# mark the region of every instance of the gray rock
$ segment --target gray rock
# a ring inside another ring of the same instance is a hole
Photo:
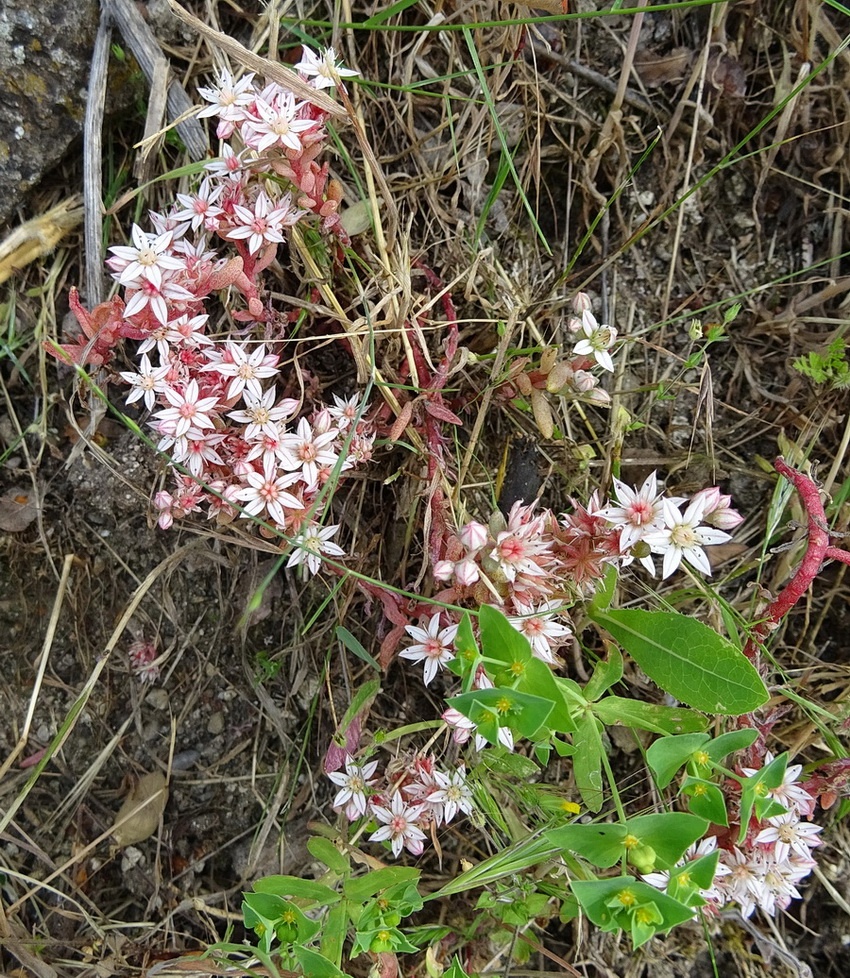
[[[81,136],[86,103],[88,78],[93,44],[99,17],[98,0],[81,0],[71,3],[64,0],[4,0],[0,5],[0,222],[7,220],[21,202],[25,193],[37,184],[46,173],[59,162],[73,142]],[[129,87],[110,77],[110,91],[128,91]]]
[[[64,0],[6,0],[0,7],[0,221],[6,220],[19,204],[25,192],[38,183],[44,173],[59,161],[73,140],[81,135],[85,108],[86,90],[93,39],[97,27],[99,6],[96,0],[69,3]]]

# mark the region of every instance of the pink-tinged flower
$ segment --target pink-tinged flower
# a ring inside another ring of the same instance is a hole
[[[342,78],[358,76],[359,72],[343,67],[338,61],[334,48],[330,47],[318,55],[305,45],[302,50],[302,60],[294,66],[295,70],[308,78],[316,89],[334,88],[340,83]]]
[[[143,398],[148,411],[152,410],[156,402],[156,394],[164,392],[166,385],[165,378],[171,369],[169,364],[165,364],[153,369],[147,354],[142,354],[140,361],[139,373],[121,372],[119,376],[132,385],[133,389],[126,398],[126,403],[129,404]]]
[[[452,625],[440,630],[440,615],[437,614],[430,619],[425,628],[409,625],[405,627],[406,632],[420,643],[403,650],[399,653],[401,657],[417,662],[424,662],[424,681],[426,685],[430,684],[438,670],[455,657],[452,644],[459,626]]]
[[[198,429],[215,428],[214,423],[209,415],[214,411],[218,403],[218,397],[200,398],[198,382],[192,379],[182,392],[166,385],[163,394],[172,407],[156,412],[156,417],[167,424],[174,425],[173,434],[176,439],[182,437],[193,427]]]
[[[656,472],[653,472],[644,482],[639,491],[630,487],[618,479],[614,478],[615,496],[619,506],[608,505],[596,511],[593,515],[599,516],[621,528],[620,543],[621,550],[626,551],[653,529],[660,529],[664,526],[662,493],[658,492]]]
[[[298,477],[291,473],[279,474],[275,464],[265,461],[263,473],[253,472],[246,475],[247,486],[239,491],[238,498],[247,504],[242,512],[241,517],[259,516],[265,509],[274,523],[283,526],[286,521],[286,513],[284,507],[297,510],[302,507],[302,502],[292,494],[285,491]]]
[[[241,182],[246,162],[247,151],[243,150],[238,153],[233,150],[229,143],[223,143],[221,157],[207,162],[204,168],[213,176],[220,179],[226,179],[234,183]]]
[[[703,547],[728,541],[732,537],[723,531],[706,527],[700,525],[704,503],[692,501],[683,514],[670,500],[664,499],[663,504],[665,529],[649,532],[644,536],[644,540],[654,552],[663,554],[662,577],[666,579],[676,570],[684,559],[696,569],[707,576],[711,576],[711,567]]]
[[[170,355],[171,347],[167,336],[169,329],[168,325],[163,324],[148,332],[146,337],[139,346],[137,353],[140,355],[156,349],[159,355],[161,362],[166,362]]]
[[[577,332],[582,338],[575,344],[574,353],[581,356],[592,357],[600,366],[609,371],[614,371],[613,361],[609,352],[617,338],[617,330],[613,327],[599,324],[593,315],[588,309],[582,313],[581,329]]]
[[[296,103],[292,93],[282,91],[272,103],[257,98],[253,114],[249,117],[248,128],[259,136],[259,140],[248,139],[249,145],[261,153],[273,147],[301,151],[303,147],[299,134],[316,127],[315,120],[295,118],[303,103]]]
[[[218,116],[229,121],[238,121],[243,118],[245,108],[251,104],[256,96],[253,87],[253,72],[244,76],[236,83],[228,71],[222,70],[219,76],[218,83],[214,86],[198,88],[198,94],[211,104],[198,112],[198,117]]]
[[[755,844],[774,844],[774,858],[781,863],[788,859],[792,852],[803,858],[811,858],[810,849],[822,844],[818,836],[823,828],[810,822],[802,822],[796,814],[791,812],[768,819],[768,826],[760,831],[755,838]]]
[[[471,790],[466,782],[465,766],[461,765],[457,770],[448,775],[435,770],[433,776],[437,787],[428,793],[425,800],[432,806],[439,805],[440,809],[435,812],[435,818],[438,825],[442,824],[443,817],[447,823],[451,821],[459,811],[468,815],[472,814],[474,807]]]
[[[547,572],[535,559],[545,548],[544,543],[531,541],[526,533],[520,534],[507,530],[499,533],[496,538],[496,545],[489,554],[490,559],[495,562],[507,581],[515,582],[519,574],[544,577]]]
[[[233,401],[247,389],[254,398],[261,400],[263,395],[260,380],[278,375],[278,359],[277,355],[267,355],[265,345],[261,343],[249,352],[248,347],[242,347],[232,341],[227,341],[224,353],[221,358],[202,367],[202,371],[215,371],[223,377],[233,377],[228,387],[225,400]]]
[[[333,466],[339,457],[331,446],[339,434],[335,429],[320,435],[315,434],[307,420],[303,417],[299,422],[295,434],[284,435],[281,439],[281,448],[294,460],[292,467],[301,469],[302,477],[309,489],[318,484],[318,469],[323,466]],[[288,464],[284,458],[281,464]]]
[[[334,402],[335,406],[327,409],[331,417],[337,422],[337,426],[341,432],[347,430],[356,419],[361,409],[361,400],[360,395],[356,393],[347,399],[343,399],[334,393]]]
[[[350,756],[345,763],[346,769],[345,773],[338,771],[327,774],[330,780],[340,788],[333,801],[333,808],[339,808],[345,805],[346,816],[351,822],[367,814],[367,797],[374,783],[371,779],[377,768],[379,762],[373,761],[363,765],[358,764]]]
[[[227,436],[220,432],[202,432],[190,429],[185,436],[177,438],[171,450],[172,459],[176,464],[185,466],[194,477],[200,478],[210,464],[225,465],[217,450]]]
[[[163,281],[163,270],[169,271],[179,269],[185,265],[184,260],[170,253],[173,236],[172,231],[156,236],[147,234],[139,226],[134,224],[131,232],[132,246],[115,246],[110,249],[114,257],[108,260],[107,264],[116,272],[118,281],[123,285],[133,288],[139,288],[142,281],[150,282],[156,289],[160,289]]]
[[[185,194],[177,193],[176,198],[178,203],[182,206],[170,215],[173,220],[190,225],[195,232],[211,217],[219,218],[225,213],[216,202],[223,192],[225,188],[224,184],[214,185],[208,175],[202,181],[195,194]]]
[[[484,547],[489,542],[489,530],[484,524],[474,521],[470,521],[462,527],[459,536],[460,541],[467,551],[474,553]]]
[[[311,574],[315,575],[319,570],[321,562],[321,554],[332,556],[345,556],[345,551],[336,544],[331,542],[330,538],[339,530],[339,524],[323,527],[312,524],[300,532],[293,540],[293,549],[286,566],[290,567],[301,565],[307,568]],[[303,505],[299,503],[298,509]]]
[[[552,649],[562,646],[565,640],[572,635],[571,629],[555,619],[561,615],[560,609],[561,603],[557,601],[548,601],[535,608],[515,602],[515,607],[520,615],[507,617],[512,626],[529,640],[534,656],[551,665],[557,663]]]
[[[209,317],[207,314],[190,317],[185,314],[170,321],[165,332],[165,338],[168,342],[187,349],[196,349],[201,346],[213,346],[213,341],[202,332]]]
[[[250,254],[257,254],[267,243],[279,243],[283,241],[283,228],[293,226],[305,212],[292,207],[291,197],[288,193],[278,201],[276,207],[265,192],[261,191],[251,209],[239,204],[234,204],[233,208],[235,225],[226,231],[227,238],[235,240],[248,239],[248,249]]]
[[[131,644],[128,650],[128,655],[132,672],[143,683],[152,683],[157,679],[160,673],[160,668],[156,661],[157,657],[156,644],[150,640],[140,640]]]
[[[425,835],[415,823],[423,813],[423,805],[408,805],[399,791],[393,797],[389,808],[372,804],[371,809],[376,818],[384,824],[370,836],[369,841],[390,841],[394,856],[398,857],[404,847],[413,855],[420,855],[424,848]]]
[[[734,846],[731,850],[721,850],[721,860],[730,872],[719,882],[723,891],[738,904],[744,917],[750,917],[757,906],[761,904],[768,894],[764,885],[764,866],[757,856],[751,853],[747,853]]]
[[[243,395],[246,409],[229,412],[228,417],[247,426],[242,436],[245,440],[250,441],[264,434],[276,439],[279,434],[278,423],[290,418],[298,409],[299,401],[288,397],[275,404],[276,389],[273,385],[259,398],[246,390]]]

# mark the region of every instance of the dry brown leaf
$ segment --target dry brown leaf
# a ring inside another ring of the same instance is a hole
[[[123,847],[143,841],[156,832],[168,798],[165,776],[158,770],[142,777],[125,800],[116,817],[112,834],[117,844]]]
[[[82,220],[83,211],[78,197],[73,197],[60,203],[43,214],[33,218],[12,231],[0,245],[0,285],[26,265],[51,252],[60,240]]]
[[[8,532],[20,532],[26,529],[35,519],[37,515],[37,500],[29,491],[18,489],[11,489],[0,497],[0,530]]]
[[[667,83],[674,82],[682,80],[692,61],[693,53],[690,49],[683,47],[673,48],[667,55],[657,56],[648,50],[637,51],[635,58],[634,66],[643,84],[648,88],[655,88]]]
[[[521,5],[529,7],[536,10],[544,10],[552,14],[567,14],[569,11],[569,0],[533,0],[533,2],[523,2],[523,0],[517,0]]]

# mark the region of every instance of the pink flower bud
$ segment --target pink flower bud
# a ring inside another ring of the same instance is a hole
[[[315,434],[319,435],[327,433],[333,427],[333,418],[327,408],[322,408],[314,417],[312,423],[312,427]]]
[[[574,296],[572,304],[573,310],[576,314],[578,316],[591,309],[591,301],[589,296],[586,293],[580,292]]]
[[[467,587],[472,585],[478,581],[480,577],[479,569],[476,563],[471,559],[467,558],[456,565],[454,569],[457,583],[462,586]]]
[[[460,532],[460,538],[461,542],[467,550],[473,552],[478,550],[487,544],[489,534],[486,526],[475,521],[471,521],[464,526]]]
[[[447,581],[451,579],[454,574],[455,566],[453,562],[448,560],[440,560],[434,565],[433,574],[436,581]]]
[[[574,372],[572,379],[572,386],[575,391],[581,393],[586,393],[592,390],[597,384],[597,380],[590,372],[583,370],[578,370]]]
[[[731,507],[720,507],[709,515],[705,515],[704,519],[709,523],[715,527],[722,530],[730,530],[735,528],[741,524],[744,520],[743,516]]]
[[[602,407],[610,406],[611,400],[610,394],[602,388],[595,388],[584,395],[584,399],[589,403]]]
[[[718,487],[709,487],[698,492],[691,498],[691,503],[700,503],[703,508],[703,516],[709,515],[722,505],[720,491]]]

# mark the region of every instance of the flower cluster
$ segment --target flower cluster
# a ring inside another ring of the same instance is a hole
[[[261,294],[260,273],[273,261],[287,229],[315,213],[324,229],[344,237],[338,217],[339,189],[328,182],[328,165],[316,161],[327,139],[325,111],[275,82],[259,88],[250,74],[236,81],[225,71],[216,86],[199,90],[209,105],[198,114],[218,116],[218,136],[226,141],[220,158],[205,164],[206,173],[194,193],[180,194],[166,213],[151,213],[153,232],[133,225],[130,244],[113,247],[107,263],[125,294],[90,316],[72,302],[88,338],[101,319],[109,326],[110,343],[88,351],[84,343],[65,352],[78,363],[107,363],[118,337],[139,340],[137,368],[119,374],[130,387],[126,403],[141,402],[153,415],[149,423],[174,467],[174,487],[155,496],[159,527],[165,529],[188,514],[200,512],[222,524],[240,517],[256,519],[265,535],[287,534],[296,542],[288,563],[315,574],[323,554],[338,557],[344,552],[332,539],[339,527],[322,525],[329,494],[322,491],[328,480],[371,458],[374,434],[357,395],[328,407],[317,399],[286,397],[288,380],[281,370],[279,340],[290,314],[277,310]],[[231,319],[254,326],[263,324],[264,343],[227,331],[221,338],[211,331],[207,299],[225,287],[245,299],[245,308],[230,307]],[[306,49],[296,71],[318,92],[355,73],[338,65],[332,49],[319,57]],[[224,244],[231,253],[220,255],[215,244]]]
[[[554,419],[548,395],[567,397],[605,408],[611,404],[610,394],[599,386],[600,378],[591,372],[596,366],[610,372],[614,367],[611,351],[617,339],[618,332],[614,327],[599,323],[591,311],[590,299],[585,293],[578,293],[573,302],[574,316],[569,319],[568,327],[575,340],[571,356],[560,357],[557,347],[548,347],[542,353],[538,363],[534,364],[529,357],[516,358],[511,365],[506,383],[502,386],[501,395],[508,398],[522,395],[530,404],[536,424],[545,438],[553,437]]]
[[[725,529],[738,525],[742,518],[730,507],[730,499],[715,488],[700,491],[689,501],[679,497],[665,497],[658,489],[656,473],[650,475],[639,490],[614,479],[615,498],[603,505],[594,494],[586,507],[573,500],[573,512],[558,517],[550,510],[535,511],[534,505],[515,504],[506,518],[496,513],[486,525],[473,520],[449,536],[444,545],[444,556],[433,565],[434,578],[446,586],[436,597],[441,602],[475,607],[492,603],[505,613],[515,628],[528,638],[535,656],[553,666],[558,664],[557,651],[572,637],[568,609],[583,593],[592,592],[612,562],[624,567],[636,559],[652,574],[656,573],[652,554],[662,555],[664,578],[675,572],[683,560],[705,575],[712,573],[704,547],[731,539]],[[458,624],[447,611],[438,613],[420,625],[407,626],[406,631],[417,643],[401,652],[401,656],[424,664],[426,685],[454,655],[452,644]]]
[[[744,917],[750,917],[757,907],[772,916],[788,907],[793,899],[801,898],[796,885],[810,875],[815,866],[811,851],[821,844],[819,834],[823,828],[810,821],[815,809],[816,799],[800,784],[801,764],[786,767],[781,785],[767,791],[767,797],[786,810],[760,819],[752,817],[743,841],[709,836],[687,852],[680,865],[719,849],[719,857],[715,879],[710,889],[700,891],[706,903],[704,911],[713,912],[730,902],[737,903]],[[662,890],[668,886],[670,873],[648,873],[641,878]],[[743,768],[741,774],[748,778],[758,776],[761,769]],[[775,759],[768,751],[763,761],[766,768]]]
[[[143,683],[154,683],[160,675],[160,666],[156,663],[157,653],[155,642],[148,639],[140,639],[132,643],[128,649],[128,656],[131,672]]]
[[[426,831],[450,822],[459,814],[471,814],[473,810],[472,792],[466,781],[466,773],[463,764],[447,774],[439,770],[431,756],[416,756],[395,771],[386,770],[381,778],[375,778],[378,761],[361,764],[349,755],[345,762],[345,771],[329,772],[328,777],[339,789],[333,801],[334,808],[345,812],[350,822],[367,817],[380,825],[370,836],[370,841],[389,842],[396,857],[405,849],[415,856],[423,853]]]

